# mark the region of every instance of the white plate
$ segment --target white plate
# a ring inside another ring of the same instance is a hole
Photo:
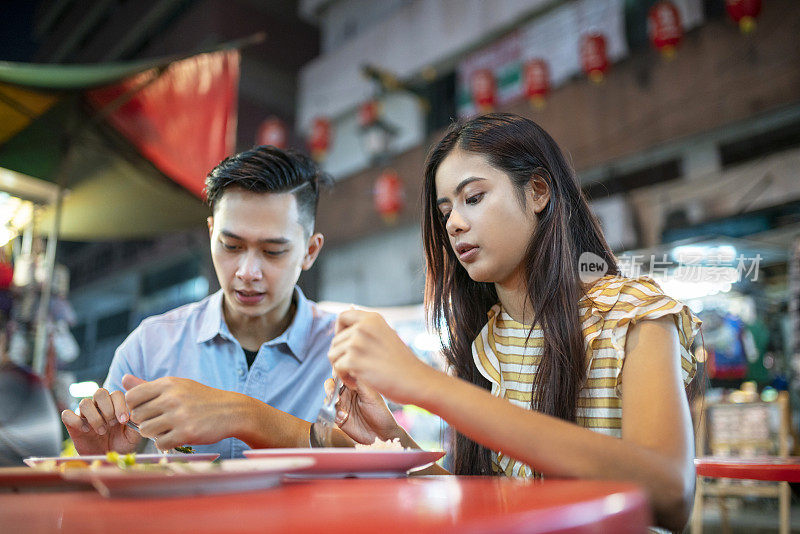
[[[159,463],[163,458],[168,462],[185,462],[212,461],[219,457],[219,453],[203,453],[185,454],[180,453],[176,454],[136,454],[136,463]],[[25,464],[31,467],[36,467],[43,463],[55,461],[56,465],[69,461],[76,460],[84,461],[91,464],[93,461],[98,460],[104,464],[112,465],[108,461],[106,455],[82,455],[84,456],[62,457],[30,457],[23,460]]]
[[[127,470],[112,466],[105,466],[94,469],[80,469],[68,470],[61,475],[68,481],[90,482],[104,497],[163,497],[250,491],[268,488],[279,484],[284,474],[313,465],[313,460],[309,458],[288,457],[281,458],[253,460],[245,459],[225,460],[218,463],[204,462],[176,463],[160,466],[155,470]]]
[[[445,455],[444,451],[400,450],[377,450],[345,448],[297,448],[293,449],[263,449],[245,450],[244,455],[249,458],[268,458],[297,457],[312,458],[316,463],[293,474],[308,476],[314,475],[333,476],[392,476],[403,475],[412,469],[419,468],[432,464]]]

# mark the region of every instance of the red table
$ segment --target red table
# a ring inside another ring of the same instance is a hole
[[[209,496],[144,499],[103,498],[94,491],[67,491],[32,493],[0,493],[0,532],[18,534],[26,532],[105,533],[123,532],[151,534],[185,532],[355,532],[398,533],[455,532],[571,532],[644,532],[652,519],[642,490],[629,483],[565,480],[533,481],[495,477],[490,478],[441,476],[400,479],[329,479],[290,481],[270,490]]]
[[[696,470],[698,475],[718,478],[728,478],[770,481],[800,482],[800,457],[762,457],[758,458],[726,457],[703,457],[695,459]]]

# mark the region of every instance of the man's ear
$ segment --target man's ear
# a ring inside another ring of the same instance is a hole
[[[207,219],[207,223],[209,234],[209,238],[211,238],[213,231],[213,222],[214,224],[213,216],[209,216]]]
[[[534,174],[529,183],[531,187],[528,192],[528,200],[535,213],[541,213],[547,205],[550,199],[550,186],[545,178],[538,174]]]
[[[324,236],[320,233],[315,233],[308,239],[306,252],[302,264],[302,270],[307,271],[312,267],[324,243]]]

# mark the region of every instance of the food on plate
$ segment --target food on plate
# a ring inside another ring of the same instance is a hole
[[[123,469],[134,465],[136,462],[135,453],[130,453],[122,455],[115,451],[110,451],[106,454],[106,458],[109,464],[116,465]]]
[[[196,453],[192,446],[187,445],[183,445],[185,446],[179,446],[175,447],[175,450],[182,453],[187,454],[192,454]]]
[[[59,470],[64,471],[68,469],[73,469],[77,468],[81,469],[88,468],[92,465],[88,462],[80,460],[68,460],[70,461],[62,462],[58,467]],[[55,463],[53,460],[53,467],[55,467]]]
[[[136,464],[136,453],[122,454],[115,451],[110,451],[106,454],[104,459],[81,459],[80,457],[55,459],[57,458],[48,459],[34,463],[33,468],[43,471],[58,471],[63,472],[76,469],[97,469],[101,467],[110,465],[115,466],[121,469],[140,469],[144,468],[146,464]],[[157,463],[162,464],[168,463],[168,459],[164,457]]]
[[[359,450],[396,450],[401,451],[405,448],[400,444],[399,438],[384,441],[376,437],[374,442],[370,444],[364,444],[356,443],[355,448]]]
[[[38,470],[51,472],[54,471],[59,471],[63,472],[67,470],[76,469],[87,469],[93,467],[101,462],[96,460],[92,463],[82,460],[76,459],[72,459],[58,463],[55,459],[45,460],[34,465],[34,468]]]

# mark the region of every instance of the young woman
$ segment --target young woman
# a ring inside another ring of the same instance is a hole
[[[452,374],[444,374],[420,362],[379,315],[353,310],[340,315],[328,358],[347,386],[339,402],[338,424],[354,439],[362,443],[399,437],[407,447],[414,444],[390,416],[375,391],[400,403],[415,404],[438,415],[456,429],[454,468],[456,474],[598,478],[635,481],[647,490],[659,525],[682,529],[690,511],[694,487],[693,434],[685,389],[694,375],[695,363],[689,350],[700,323],[685,306],[663,294],[657,284],[648,278],[630,279],[619,276],[616,262],[562,152],[552,138],[530,119],[508,114],[491,114],[454,126],[430,152],[425,167],[423,237],[427,266],[426,308],[432,325],[444,325],[443,346]],[[603,259],[608,269],[605,277],[582,283],[578,259],[587,252]]]

